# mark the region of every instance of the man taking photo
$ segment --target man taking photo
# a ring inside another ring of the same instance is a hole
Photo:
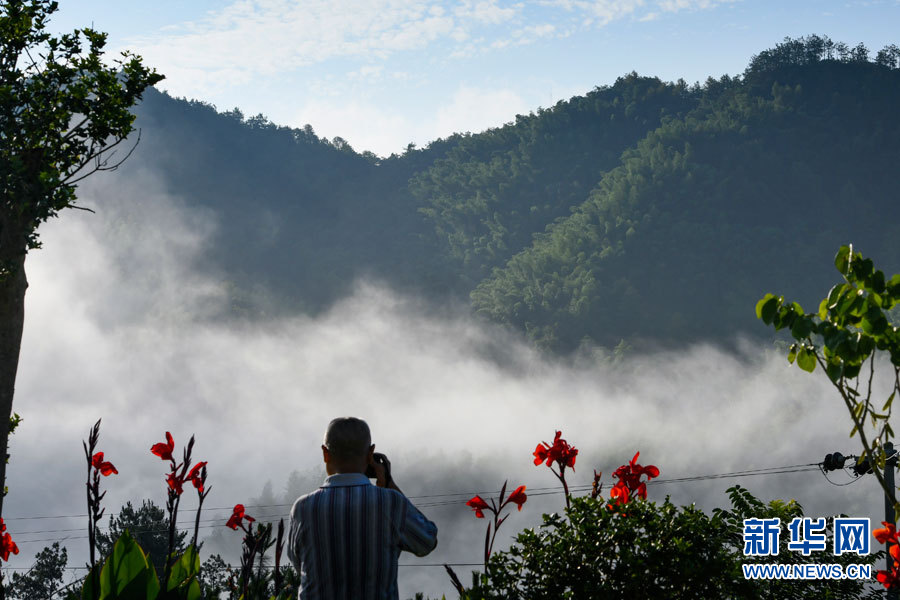
[[[403,549],[422,557],[431,552],[437,545],[437,528],[404,496],[391,477],[390,463],[383,454],[375,454],[368,425],[362,419],[343,417],[331,420],[326,431],[322,451],[328,477],[319,489],[298,499],[291,510],[288,546],[288,555],[300,577],[298,600],[399,600],[397,581],[398,557]],[[376,477],[376,487],[371,484],[369,477]]]

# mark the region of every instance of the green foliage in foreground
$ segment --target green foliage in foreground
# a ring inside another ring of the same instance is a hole
[[[851,437],[858,433],[863,451],[862,456],[870,459],[876,477],[889,498],[896,498],[896,490],[885,482],[883,472],[889,452],[884,446],[896,437],[890,423],[893,402],[900,389],[900,329],[892,322],[896,317],[891,311],[900,304],[900,273],[889,277],[875,268],[872,260],[864,257],[851,246],[844,245],[838,251],[833,262],[843,280],[833,286],[814,313],[806,313],[801,305],[770,293],[757,302],[756,316],[777,330],[787,330],[795,341],[789,348],[787,359],[811,374],[819,365],[843,400],[853,423]],[[879,391],[879,386],[875,385],[876,371],[892,383],[886,391]]]
[[[880,597],[863,581],[754,581],[743,579],[742,562],[840,563],[873,563],[882,552],[864,557],[815,553],[807,557],[787,550],[787,524],[795,517],[802,516],[802,507],[794,501],[763,503],[739,486],[728,489],[732,504],[731,510],[715,510],[711,516],[693,506],[676,507],[667,499],[662,503],[638,500],[623,506],[610,509],[603,498],[575,497],[565,515],[546,514],[541,528],[522,531],[510,551],[494,553],[484,575],[473,574],[473,587],[468,593],[468,600],[537,600],[629,598],[703,599],[851,599]],[[743,518],[782,518],[781,551],[777,557],[743,557],[741,529]]]

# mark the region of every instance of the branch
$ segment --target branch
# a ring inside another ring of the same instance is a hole
[[[874,412],[871,404],[872,390],[872,386],[874,375],[874,370],[875,352],[873,351],[871,355],[870,366],[870,371],[867,388],[867,392],[865,408],[860,420],[865,421],[870,412]]]
[[[28,72],[28,70],[36,68],[39,74],[43,71],[37,66],[38,64],[36,60],[32,57],[27,46],[24,50],[26,54],[31,61],[31,65],[27,66],[24,72]]]
[[[61,182],[62,185],[74,185],[93,174],[99,171],[114,171],[129,158],[136,148],[140,141],[141,135],[141,130],[137,129],[138,136],[134,144],[125,156],[120,160],[111,166],[107,166],[112,155],[108,156],[104,160],[100,160],[103,154],[111,150],[127,139],[123,137],[111,144],[105,147],[98,152],[91,154],[82,161],[81,165],[71,172],[68,177]],[[96,161],[96,166],[86,173],[74,179],[71,179],[82,170],[91,161]]]
[[[859,433],[861,442],[866,455],[870,460],[870,465],[875,476],[881,487],[885,492],[893,503],[896,504],[895,490],[888,488],[884,479],[883,474],[873,460],[873,450],[868,441],[864,429],[864,423],[860,422],[855,413],[850,399],[842,387],[830,378],[828,378],[844,400],[856,428]],[[814,357],[824,371],[826,367],[823,358],[816,351]]]
[[[62,137],[60,141],[65,141],[69,139],[75,132],[79,131],[84,124],[91,118],[86,115],[83,120],[75,126]]]

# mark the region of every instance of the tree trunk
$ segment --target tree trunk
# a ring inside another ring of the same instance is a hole
[[[5,485],[6,465],[8,454],[9,423],[12,410],[15,385],[24,321],[24,302],[26,290],[28,285],[25,272],[26,240],[21,224],[9,215],[4,215],[0,220],[0,489]],[[0,494],[0,515],[2,515],[3,498]]]

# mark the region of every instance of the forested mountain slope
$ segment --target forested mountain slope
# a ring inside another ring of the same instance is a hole
[[[477,287],[472,295],[477,311],[524,329],[543,346],[568,350],[584,338],[611,345],[624,336],[677,342],[702,338],[724,339],[736,331],[753,331],[753,301],[762,291],[786,290],[812,304],[835,277],[829,261],[840,243],[853,242],[887,268],[900,268],[900,191],[896,178],[900,147],[900,72],[873,63],[827,60],[807,64],[751,65],[742,80],[729,80],[707,85],[701,106],[682,119],[668,121],[622,155],[621,164],[604,176],[585,202]]]
[[[206,262],[251,296],[264,289],[281,309],[316,312],[342,296],[358,276],[373,276],[399,288],[435,299],[470,297],[476,312],[527,333],[543,348],[566,352],[586,341],[610,346],[622,339],[657,344],[699,339],[728,340],[738,331],[765,334],[754,321],[753,305],[762,292],[778,290],[813,303],[834,278],[829,259],[841,243],[853,242],[886,270],[900,270],[900,190],[895,179],[900,157],[900,49],[886,48],[869,61],[869,52],[812,35],[759,53],[741,77],[714,79],[694,86],[630,74],[608,85],[479,134],[455,135],[389,158],[357,153],[340,139],[322,140],[311,131],[276,127],[261,116],[248,119],[236,112],[218,113],[208,105],[150,93],[138,111],[144,146],[133,162],[151,161],[171,192],[214,213],[219,226]]]

